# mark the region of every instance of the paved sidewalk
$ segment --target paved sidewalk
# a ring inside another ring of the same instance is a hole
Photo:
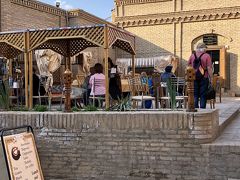
[[[227,145],[236,146],[240,146],[240,114],[238,114],[236,118],[227,126],[221,134],[212,144],[213,145]]]
[[[228,121],[231,121],[237,114],[240,108],[240,97],[226,97],[222,98],[222,103],[219,103],[219,99],[217,97],[217,101],[214,108],[219,109],[219,125],[222,126],[226,127],[226,126],[228,123]],[[210,108],[210,106],[208,103],[207,108]]]
[[[219,103],[219,99],[217,99],[217,102],[215,108],[220,110],[219,111],[219,115],[220,135],[211,145],[225,145],[236,146],[240,146],[240,112],[239,114],[240,106],[240,98],[238,97],[225,97],[223,98],[222,99],[222,103]],[[209,106],[209,104],[207,108],[211,108]]]

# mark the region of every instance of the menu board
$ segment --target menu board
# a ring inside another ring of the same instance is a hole
[[[7,158],[10,173],[11,177],[12,180],[44,180],[42,172],[38,155],[33,135],[34,134],[25,132],[26,133],[17,134],[8,136],[4,136],[4,142]]]

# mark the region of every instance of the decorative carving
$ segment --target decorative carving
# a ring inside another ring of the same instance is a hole
[[[72,74],[70,70],[69,69],[65,69],[67,70],[64,73],[64,87],[65,91],[64,89],[65,97],[65,112],[71,112],[71,90],[72,78]]]
[[[194,86],[195,74],[195,70],[192,68],[194,67],[188,66],[185,73],[185,78],[187,82],[187,86],[188,98],[188,104],[187,111],[190,112],[195,112],[197,111],[194,106]]]
[[[138,4],[153,3],[160,2],[173,1],[171,0],[115,0],[116,5],[119,6],[123,5]]]
[[[235,7],[233,8],[229,7],[231,8],[226,8],[208,9],[204,10],[204,15],[202,10],[185,11],[177,12],[164,13],[149,15],[128,16],[122,17],[116,17],[116,25],[119,27],[125,27],[146,26],[151,25],[168,24],[177,23],[207,21],[211,20],[232,19],[236,19],[240,18],[240,14],[239,13],[240,7]],[[135,22],[138,20],[138,23]]]

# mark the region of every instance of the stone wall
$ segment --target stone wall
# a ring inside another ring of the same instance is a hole
[[[214,179],[213,177],[220,179],[232,178],[237,177],[239,172],[232,172],[231,169],[226,167],[223,172],[218,172],[216,176],[211,170],[222,166],[222,164],[228,162],[229,167],[236,169],[240,167],[237,163],[231,164],[231,161],[239,161],[239,157],[235,156],[224,157],[226,154],[221,151],[221,147],[214,149],[209,149],[207,145],[202,146],[202,143],[209,143],[213,141],[217,135],[218,131],[218,110],[213,111],[205,111],[193,114],[182,112],[126,112],[121,113],[113,112],[77,113],[64,114],[62,113],[8,113],[4,112],[0,113],[0,127],[14,127],[28,124],[34,127],[37,144],[44,175],[46,179],[110,179],[152,179],[156,180],[161,179],[207,179]],[[219,166],[216,162],[210,163],[209,160],[216,157],[223,153],[222,158],[217,160],[221,162]],[[240,147],[234,148],[238,153]]]

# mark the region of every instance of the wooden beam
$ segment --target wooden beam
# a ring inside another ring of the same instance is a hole
[[[13,66],[12,65],[13,59],[9,59],[9,74],[12,78],[13,74]]]
[[[109,95],[110,97],[109,92],[109,84],[108,69],[108,61],[109,53],[108,38],[108,27],[109,26],[105,25],[104,30],[104,51],[105,67],[105,84],[106,92],[105,97],[106,109],[109,109],[110,105],[109,99],[110,101]]]
[[[134,78],[135,76],[135,55],[133,53],[132,58],[132,74]]]
[[[24,56],[24,64],[25,80],[25,105],[28,109],[29,107],[28,101],[29,103],[28,90],[29,86],[28,85],[28,76],[29,78],[28,69],[29,55],[28,51],[29,47],[29,32],[25,32],[24,35],[24,50],[25,48]]]
[[[226,72],[226,51],[225,47],[222,47],[220,50],[220,54],[219,65],[220,63],[219,67],[219,71],[220,75],[223,79],[223,87],[226,88],[226,79],[227,81]]]
[[[30,52],[29,53],[29,91],[30,89],[29,94],[29,106],[31,110],[33,107],[33,55],[32,51]]]

